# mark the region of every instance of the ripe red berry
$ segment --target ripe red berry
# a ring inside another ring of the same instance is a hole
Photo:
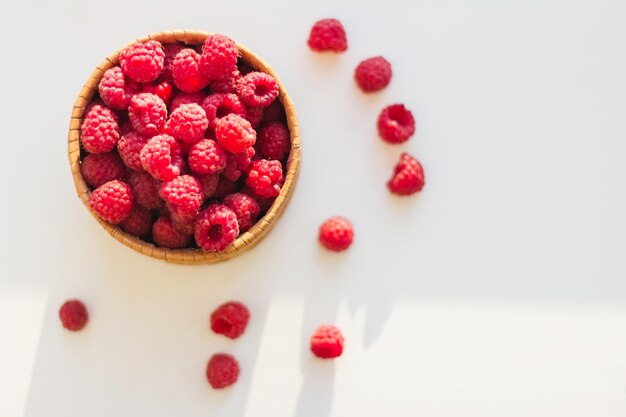
[[[249,107],[253,107],[257,106],[264,107],[268,106],[278,97],[279,91],[278,85],[276,81],[271,75],[261,72],[252,72],[242,77],[237,86],[238,92],[241,99],[244,104]]]
[[[395,167],[393,174],[387,185],[391,192],[398,195],[409,195],[417,192],[421,190],[425,184],[423,168],[419,162],[407,153],[403,153],[400,158],[400,160]]]
[[[107,152],[109,153],[97,154],[90,154],[85,157],[81,164],[81,173],[85,181],[88,184],[93,187],[98,187],[107,182],[114,180],[123,180],[126,174],[125,166],[119,156],[114,152]]]
[[[386,107],[382,110],[378,118],[377,123],[378,131],[381,138],[388,143],[396,144],[405,142],[415,133],[415,121],[411,111],[406,108],[403,104],[394,104]]]
[[[354,230],[352,224],[346,219],[342,217],[333,217],[324,222],[320,227],[319,232],[319,240],[327,249],[338,252],[347,249],[352,244],[354,237]]]
[[[143,170],[140,155],[141,151],[148,141],[149,137],[143,135],[133,130],[132,130],[122,136],[118,142],[117,147],[119,155],[125,165],[133,170],[139,171]]]
[[[241,193],[234,193],[226,196],[223,201],[225,205],[231,208],[235,213],[237,217],[240,234],[250,229],[257,219],[260,213],[260,207],[254,198],[248,195]]]
[[[120,55],[120,63],[123,73],[135,81],[143,83],[153,81],[157,79],[163,70],[165,54],[162,46],[160,42],[154,40],[150,40],[142,43],[136,43],[125,48]]]
[[[95,154],[110,152],[116,145],[120,137],[120,128],[118,124],[118,117],[111,109],[100,104],[92,104],[87,109],[81,128],[81,142],[84,148],[89,152]]]
[[[200,60],[200,68],[203,74],[209,79],[218,79],[229,75],[236,69],[238,53],[238,49],[235,42],[227,36],[220,34],[212,34],[207,37],[202,48],[202,54]]]
[[[174,60],[176,56],[181,50],[185,49],[183,46],[177,43],[167,44],[164,47],[164,55],[165,53],[164,61],[164,65],[163,70],[159,79],[168,82],[173,83],[172,68]]]
[[[188,93],[192,93],[197,92],[207,86],[210,80],[199,70],[200,55],[192,49],[188,48],[181,51],[175,57],[172,68],[172,72],[175,85],[181,90]]]
[[[172,85],[169,81],[161,80],[163,81],[158,80],[152,83],[144,83],[142,86],[142,91],[154,94],[161,98],[167,106],[169,105],[172,99],[173,93],[174,91]]]
[[[139,133],[148,136],[158,135],[163,130],[167,117],[167,108],[163,100],[155,94],[149,93],[140,93],[135,95],[131,98],[128,110],[129,119],[134,129]]]
[[[102,185],[92,192],[89,199],[89,205],[99,217],[113,224],[118,224],[128,217],[134,206],[134,197],[131,189],[129,185],[119,180],[113,180]]]
[[[239,229],[236,214],[228,206],[217,204],[213,204],[199,214],[196,224],[195,235],[196,242],[203,251],[214,252],[221,252],[234,242],[239,234]]]
[[[246,184],[256,196],[267,198],[279,196],[283,180],[282,166],[280,161],[260,159],[252,162],[246,180]]]
[[[135,205],[135,206],[129,215],[120,225],[124,231],[140,238],[147,236],[150,232],[152,228],[152,214],[149,210],[139,205]]]
[[[226,166],[222,173],[223,177],[231,181],[237,181],[247,170],[251,164],[252,159],[255,155],[255,150],[253,146],[244,151],[239,153],[227,153],[226,158]]]
[[[159,185],[157,180],[153,178],[150,174],[144,171],[138,171],[129,173],[128,183],[132,189],[135,200],[136,203],[148,209],[154,209],[161,206],[163,202],[158,194]]]
[[[202,185],[195,177],[188,175],[182,175],[170,181],[163,183],[160,188],[159,194],[166,203],[170,212],[182,221],[190,220],[196,217],[203,202],[203,196]]]
[[[155,178],[161,180],[170,181],[180,175],[184,162],[181,147],[175,139],[168,135],[158,135],[151,138],[141,150],[140,155],[143,168]]]
[[[392,76],[392,71],[391,64],[386,59],[381,56],[377,56],[363,61],[358,65],[355,71],[355,79],[360,88],[365,92],[374,92],[382,89],[388,85]]]
[[[207,96],[202,105],[203,108],[209,121],[209,128],[215,129],[219,121],[224,117],[230,114],[235,114],[245,118],[246,116],[246,109],[236,94],[212,94]]]
[[[340,330],[336,326],[327,324],[318,327],[314,332],[310,341],[310,348],[314,355],[323,359],[329,359],[339,357],[343,353],[344,345],[344,338]]]
[[[83,329],[87,323],[89,318],[88,312],[84,304],[79,300],[73,299],[65,302],[61,307],[59,311],[59,316],[63,326],[70,331],[78,331]]]
[[[141,85],[131,79],[126,77],[119,66],[116,66],[105,71],[99,83],[99,92],[100,96],[106,105],[117,110],[123,110],[128,107],[131,97],[141,89]]]
[[[209,384],[215,389],[222,389],[235,383],[238,379],[240,369],[238,361],[231,355],[222,353],[218,353],[211,357],[207,365],[206,374]]]
[[[171,114],[165,126],[165,131],[174,138],[186,144],[194,144],[203,138],[209,123],[204,109],[196,104],[184,104],[177,107]]]
[[[261,157],[268,159],[282,160],[289,150],[290,148],[290,135],[287,126],[281,123],[272,123],[263,127],[258,134],[257,145]]]
[[[219,144],[227,151],[234,153],[242,152],[253,146],[256,141],[256,132],[248,121],[242,117],[235,114],[230,114],[220,119],[215,130],[216,137]]]
[[[173,249],[185,248],[191,240],[191,235],[186,235],[175,229],[171,220],[167,216],[162,216],[153,224],[152,231],[152,236],[154,241],[158,246]]]
[[[221,305],[211,314],[210,321],[211,328],[215,333],[220,334],[232,339],[236,339],[243,334],[250,318],[250,313],[246,306],[239,302],[235,301],[231,301]]]
[[[324,51],[343,52],[348,48],[346,34],[343,26],[339,20],[330,18],[332,19],[323,19],[316,22],[311,29],[308,40],[308,44],[310,48],[316,51]]]

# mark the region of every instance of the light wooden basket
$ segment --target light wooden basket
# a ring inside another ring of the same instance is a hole
[[[78,196],[103,228],[112,236],[123,244],[145,255],[170,262],[187,264],[214,263],[230,259],[251,248],[261,241],[272,228],[283,212],[293,191],[300,166],[301,142],[298,121],[294,105],[278,76],[268,64],[244,46],[237,44],[241,57],[252,66],[271,75],[277,80],[279,88],[279,99],[284,107],[291,138],[291,150],[288,158],[284,184],[279,195],[265,215],[249,230],[238,237],[227,249],[220,253],[210,253],[195,249],[170,249],[158,247],[125,232],[119,227],[100,219],[91,209],[88,204],[90,190],[82,176],[80,168],[81,150],[80,143],[81,127],[85,108],[98,92],[98,84],[104,72],[111,67],[118,65],[120,52],[129,45],[139,42],[144,42],[151,39],[159,41],[164,44],[180,42],[192,45],[201,45],[210,33],[187,29],[155,33],[135,40],[107,57],[92,73],[84,85],[73,107],[68,136],[68,155],[73,178]]]

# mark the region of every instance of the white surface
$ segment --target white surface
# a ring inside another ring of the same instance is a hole
[[[626,7],[623,1],[373,1],[359,4],[321,0],[302,4],[289,1],[211,2],[60,2],[11,2],[0,17],[4,57],[1,68],[3,133],[1,274],[0,415],[9,417],[140,416],[337,416],[360,415],[619,417],[626,415],[626,283],[625,249],[626,62],[624,51]],[[72,104],[84,80],[103,57],[130,39],[156,30],[190,27],[227,33],[269,60],[282,77],[300,112],[303,140],[303,166],[291,206],[267,240],[254,251],[222,265],[189,267],[169,265],[138,255],[107,236],[75,197],[66,157],[66,131]],[[403,102],[417,114],[419,132],[408,144],[393,148],[377,139],[374,124],[379,109],[392,102]],[[409,200],[391,197],[383,185],[401,151],[413,152],[425,165],[427,184],[422,194]],[[236,298],[250,305],[253,315],[248,332],[236,342],[217,337],[207,329],[207,316],[218,303]],[[313,55],[304,45],[312,21],[330,15],[344,20],[351,46],[345,55]],[[360,59],[382,53],[393,63],[394,79],[381,94],[363,96],[352,83],[352,70]],[[356,226],[356,242],[345,255],[327,254],[316,243],[317,224],[334,213],[350,217]],[[346,355],[333,363],[314,360],[306,349],[311,330],[321,322],[336,322],[346,332]],[[218,351],[233,352],[242,363],[241,380],[232,390],[212,391],[203,377],[207,357]],[[61,329],[55,312],[68,296],[86,300],[92,319],[86,331],[73,335]]]

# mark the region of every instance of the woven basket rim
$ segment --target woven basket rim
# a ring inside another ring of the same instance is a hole
[[[223,252],[217,253],[204,252],[198,249],[170,249],[155,246],[123,231],[119,226],[113,225],[99,218],[89,206],[88,202],[91,191],[82,176],[80,168],[81,147],[80,142],[80,132],[85,108],[97,93],[99,81],[106,70],[119,64],[119,56],[122,50],[133,44],[150,40],[157,40],[164,44],[179,43],[194,45],[202,44],[206,37],[213,33],[189,29],[176,30],[154,33],[136,39],[126,44],[104,59],[93,71],[82,88],[73,106],[68,135],[68,156],[73,179],[77,194],[90,213],[110,235],[123,244],[138,252],[151,257],[175,263],[194,264],[214,263],[230,259],[244,252],[259,243],[269,232],[282,214],[294,189],[300,166],[301,150],[300,130],[295,106],[280,79],[271,66],[246,47],[237,42],[237,47],[242,58],[254,67],[273,76],[279,85],[279,99],[283,105],[291,138],[291,150],[288,158],[284,184],[279,195],[265,215],[249,230],[242,234],[227,248]]]

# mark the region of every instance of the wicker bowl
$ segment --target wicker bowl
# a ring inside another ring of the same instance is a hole
[[[214,263],[230,259],[251,248],[265,237],[284,210],[293,191],[300,164],[301,144],[298,121],[294,105],[274,70],[264,61],[248,49],[241,45],[237,45],[242,58],[254,68],[272,75],[277,81],[279,88],[279,100],[283,103],[291,139],[291,150],[288,158],[284,184],[279,195],[264,216],[249,230],[238,237],[230,246],[220,253],[210,253],[195,249],[170,249],[155,246],[123,231],[120,227],[111,224],[99,218],[91,209],[88,204],[91,191],[82,176],[80,167],[81,155],[80,134],[85,108],[98,93],[98,86],[104,71],[119,64],[119,55],[123,49],[132,44],[149,40],[157,40],[164,44],[180,42],[191,45],[203,44],[209,33],[200,31],[186,29],[156,33],[137,39],[108,56],[101,64],[97,66],[85,83],[73,107],[68,136],[68,155],[73,178],[78,196],[103,228],[113,237],[123,244],[145,255],[170,262],[187,264]]]

